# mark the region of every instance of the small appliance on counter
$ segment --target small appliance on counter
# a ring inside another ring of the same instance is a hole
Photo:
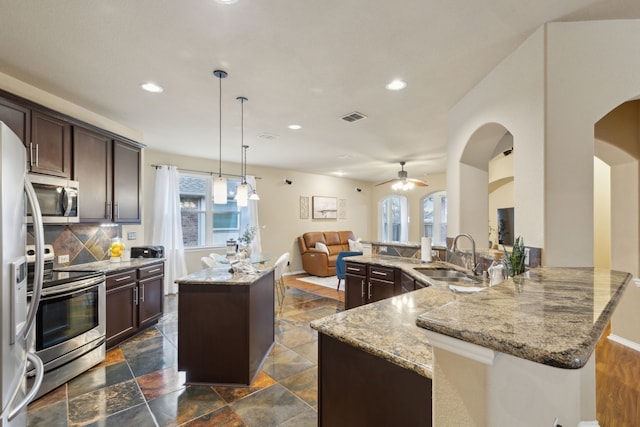
[[[159,245],[153,246],[145,246],[131,247],[131,259],[140,258],[164,258],[164,247]]]

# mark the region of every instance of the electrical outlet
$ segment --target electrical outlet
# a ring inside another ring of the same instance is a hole
[[[127,239],[130,240],[136,240],[137,236],[137,233],[135,231],[131,231],[127,233]]]
[[[526,266],[529,266],[530,264],[530,260],[529,256],[530,254],[530,250],[529,248],[525,248],[525,258],[524,262]]]
[[[60,264],[69,262],[69,256],[68,254],[66,255],[59,255],[58,258],[58,263]]]

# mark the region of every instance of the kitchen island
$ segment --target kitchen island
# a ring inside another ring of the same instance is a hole
[[[552,425],[556,416],[562,425],[577,425],[579,420],[595,420],[595,366],[593,350],[631,276],[625,273],[589,268],[541,268],[530,271],[524,278],[516,278],[472,294],[454,294],[445,286],[435,285],[314,321],[311,326],[320,333],[319,356],[319,425],[328,425],[322,415],[334,411],[324,403],[323,370],[336,364],[335,356],[323,352],[323,341],[330,339],[434,380],[432,394],[423,396],[422,404],[433,408],[433,425],[467,425],[490,426],[513,425]],[[348,257],[349,262],[391,266],[420,280],[425,280],[415,268],[426,266],[407,259],[375,257]],[[375,407],[380,402],[369,402],[369,407]],[[331,406],[340,404],[330,400]]]
[[[186,381],[192,383],[250,385],[274,343],[274,275],[273,267],[250,274],[231,272],[228,265],[205,269],[176,280],[179,287],[178,316],[178,369],[186,371]]]

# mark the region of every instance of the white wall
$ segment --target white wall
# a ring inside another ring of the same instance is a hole
[[[296,238],[307,231],[325,231],[352,230],[357,237],[369,240],[372,193],[372,183],[342,178],[311,174],[300,172],[247,165],[248,174],[260,177],[256,183],[258,193],[261,199],[258,203],[263,251],[275,258],[287,250],[291,254],[289,272],[301,271],[302,267]],[[148,207],[153,206],[154,182],[155,169],[150,165],[159,164],[170,164],[181,168],[202,171],[218,171],[218,160],[180,156],[146,148],[143,170],[145,177],[144,202]],[[346,200],[347,214],[345,219],[320,220],[316,219],[300,219],[299,206],[300,196],[328,196]],[[215,250],[211,248],[199,250],[187,250],[186,260],[189,273],[201,269],[199,258]],[[153,217],[152,209],[147,209],[144,219],[145,234],[150,242]],[[222,172],[238,173],[240,165],[222,162]],[[292,181],[291,185],[284,184],[284,178]],[[362,192],[356,192],[356,187],[362,188]]]
[[[594,157],[594,204],[593,208],[594,216],[594,267],[611,269],[611,168],[604,162],[596,157]]]
[[[544,28],[540,28],[514,52],[506,58],[454,106],[448,113],[447,189],[449,197],[449,236],[464,232],[472,234],[481,247],[487,247],[488,217],[488,176],[485,165],[484,169],[460,163],[468,142],[477,130],[488,124],[498,123],[513,135],[514,179],[515,235],[522,235],[529,246],[544,247],[544,223],[543,219],[545,182],[544,177],[544,57],[545,35]],[[493,151],[486,152],[487,162]]]

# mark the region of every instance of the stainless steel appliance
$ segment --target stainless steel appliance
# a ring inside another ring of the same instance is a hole
[[[36,337],[32,334],[42,286],[44,237],[40,212],[35,191],[26,176],[26,149],[20,140],[4,123],[0,122],[0,186],[2,193],[0,236],[2,236],[0,253],[2,260],[0,267],[2,275],[2,285],[0,293],[0,397],[1,401],[0,426],[26,426],[26,406],[35,396],[43,379],[43,364],[37,355],[27,352],[28,342]],[[30,205],[36,248],[35,276],[31,302],[27,305],[27,267],[25,253],[26,229],[25,193]],[[26,373],[28,369],[34,371],[34,377],[31,388],[27,389]]]
[[[43,222],[55,224],[78,223],[79,221],[78,199],[79,195],[79,182],[56,177],[34,174],[29,174],[28,177],[37,195],[38,202],[41,210]],[[28,209],[28,215],[32,214]]]
[[[131,258],[164,258],[164,247],[159,245],[153,246],[140,246],[131,248]]]
[[[36,399],[104,360],[106,351],[106,330],[105,273],[93,271],[75,271],[67,269],[58,270],[52,269],[54,256],[53,249],[45,246],[45,251],[51,254],[45,256],[45,265],[40,306],[36,316],[35,339],[30,342],[29,349],[42,359],[44,366],[44,378]],[[31,267],[31,254],[34,248],[27,246],[27,263]],[[32,295],[29,289],[28,296]]]

